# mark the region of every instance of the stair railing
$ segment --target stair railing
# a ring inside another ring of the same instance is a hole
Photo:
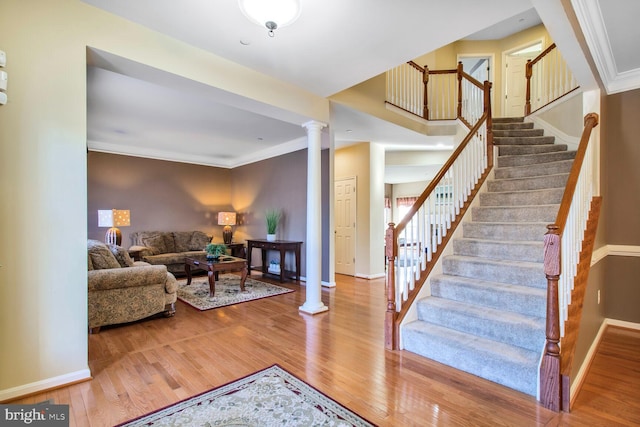
[[[468,90],[470,86],[463,88],[462,84],[473,86],[479,84],[482,89],[482,85],[466,73],[463,79],[463,69],[461,61],[456,69],[440,70],[429,70],[428,66],[422,67],[414,62],[410,61],[386,72],[386,102],[397,107],[427,120],[454,120],[461,117],[468,119],[467,124],[476,122],[483,112],[482,108],[478,108],[478,112],[472,117],[461,112],[463,103],[473,108],[482,107],[482,103],[467,102],[472,95]],[[474,101],[478,101],[483,99],[481,94]],[[470,79],[476,82],[471,84]]]
[[[464,88],[471,95],[460,97],[457,108],[460,120],[466,124],[473,123],[468,134],[460,144],[397,226],[391,222],[385,234],[385,254],[388,264],[386,291],[387,295],[387,306],[385,320],[385,344],[388,349],[399,349],[399,326],[442,253],[453,232],[493,166],[493,140],[491,130],[491,113],[490,100],[491,84],[487,81],[481,84],[463,71],[459,65],[459,86]],[[462,84],[462,80],[468,80],[468,85]],[[482,98],[477,94],[481,87]],[[478,115],[479,110],[484,111]]]
[[[596,154],[596,143],[590,142],[592,130],[598,123],[599,118],[597,114],[591,113],[585,116],[584,128],[579,147],[575,157],[555,223],[547,226],[548,230],[544,240],[544,267],[547,283],[546,343],[540,370],[540,401],[545,407],[557,411],[562,410],[561,361],[565,351],[569,352],[575,349],[560,349],[560,339],[564,336],[574,282],[577,273],[583,241],[592,200],[594,196],[593,188],[594,176],[597,170],[595,162]]]
[[[525,74],[526,80],[526,92],[525,115],[526,116],[538,110],[560,98],[574,91],[579,87],[566,62],[556,47],[555,43],[553,43],[539,55],[532,60],[527,61]]]

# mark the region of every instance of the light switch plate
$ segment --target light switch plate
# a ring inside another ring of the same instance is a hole
[[[0,51],[0,67],[2,67],[6,66],[6,53],[4,51]]]
[[[0,105],[5,105],[7,101],[7,94],[3,92],[0,92]]]
[[[7,89],[7,85],[8,75],[5,71],[0,71],[0,90],[5,90]]]

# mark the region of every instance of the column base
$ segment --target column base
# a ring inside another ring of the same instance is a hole
[[[299,307],[299,311],[304,313],[313,315],[316,314],[327,311],[330,309],[321,302],[317,305],[313,306],[307,303],[306,303],[302,306]]]

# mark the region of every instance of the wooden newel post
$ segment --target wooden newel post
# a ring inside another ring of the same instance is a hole
[[[458,90],[458,97],[457,114],[457,118],[461,118],[462,116],[462,78],[463,66],[462,62],[459,62],[457,68]]]
[[[390,222],[385,235],[385,256],[387,260],[388,269],[387,273],[386,290],[387,304],[385,318],[385,348],[391,350],[398,349],[395,323],[397,316],[395,298],[395,261],[397,250],[396,239],[394,238],[395,224]]]
[[[423,77],[424,90],[423,109],[423,117],[425,120],[429,120],[428,96],[429,69],[427,65],[424,66]]]
[[[484,111],[488,113],[487,116],[487,122],[486,126],[487,132],[487,147],[488,165],[490,169],[493,165],[493,144],[492,121],[491,98],[491,93],[492,83],[488,81],[484,81]]]
[[[562,399],[561,392],[560,359],[560,327],[558,293],[558,283],[561,271],[560,263],[561,259],[560,234],[558,225],[553,224],[546,227],[549,229],[544,238],[544,269],[547,280],[547,302],[546,325],[546,343],[541,366],[540,379],[540,401],[546,408],[560,412]]]
[[[532,69],[532,65],[531,59],[527,60],[525,78],[526,76],[526,94],[525,113],[525,117],[531,113],[531,85]]]

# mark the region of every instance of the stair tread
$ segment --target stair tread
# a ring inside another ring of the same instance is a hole
[[[544,318],[537,317],[509,311],[505,309],[501,310],[470,303],[436,297],[430,297],[419,300],[417,304],[422,304],[446,309],[463,313],[467,316],[479,319],[486,319],[493,322],[504,323],[509,323],[519,325],[524,324],[533,327],[543,329],[545,320]]]
[[[475,287],[486,290],[494,290],[502,292],[510,292],[528,295],[535,297],[541,297],[546,298],[546,289],[537,288],[515,284],[497,282],[475,278],[471,278],[462,276],[455,276],[444,274],[440,274],[433,277],[431,281],[448,282],[453,282],[470,287]]]
[[[418,320],[406,324],[405,328],[413,330],[419,333],[437,336],[444,341],[450,342],[459,347],[471,348],[482,353],[489,354],[497,361],[506,361],[517,364],[537,366],[539,361],[539,353],[520,347],[485,338],[448,328],[428,322]]]
[[[506,266],[507,265],[517,265],[522,267],[541,268],[543,267],[543,264],[539,262],[524,261],[510,260],[501,260],[476,256],[454,255],[447,255],[445,259],[464,261],[468,262],[477,263],[500,265]]]
[[[461,241],[474,242],[497,245],[499,244],[508,245],[515,245],[513,244],[522,245],[528,245],[538,247],[544,247],[544,241],[524,240],[499,240],[484,239],[473,237],[462,237],[455,240]]]

